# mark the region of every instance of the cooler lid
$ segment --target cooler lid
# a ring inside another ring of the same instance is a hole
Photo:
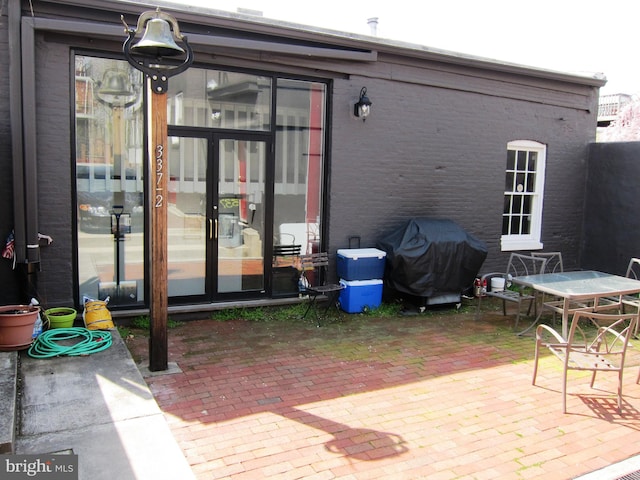
[[[340,283],[344,285],[352,287],[365,286],[379,285],[383,284],[383,280],[381,279],[359,280],[348,281],[343,279],[340,279]]]
[[[355,260],[359,258],[376,258],[380,259],[385,258],[387,252],[374,248],[361,248],[359,249],[338,249],[337,254],[341,256]]]

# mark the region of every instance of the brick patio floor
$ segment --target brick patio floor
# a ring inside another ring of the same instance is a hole
[[[614,375],[601,375],[590,390],[586,376],[575,373],[569,378],[568,415],[561,414],[561,364],[553,357],[543,357],[536,386],[531,385],[534,338],[513,335],[513,318],[489,311],[476,323],[472,308],[463,313],[445,312],[383,319],[347,314],[343,321],[318,328],[311,322],[191,321],[169,331],[169,362],[177,362],[183,373],[148,377],[147,381],[189,463],[198,479],[435,479],[570,479],[634,456],[640,451],[640,387],[635,381],[640,362],[640,340],[630,349],[624,383],[624,412],[616,412]],[[137,337],[127,342],[135,360],[147,365],[147,338]]]

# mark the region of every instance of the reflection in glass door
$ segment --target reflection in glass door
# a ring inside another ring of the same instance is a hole
[[[169,171],[168,236],[168,297],[201,296],[207,294],[207,266],[206,257],[208,236],[206,216],[207,208],[207,166],[209,138],[169,137],[168,148]]]
[[[187,297],[211,301],[222,295],[246,292],[264,293],[264,178],[266,142],[234,139],[214,139],[208,136],[170,136],[169,141],[168,275],[168,292],[171,299]]]
[[[266,143],[259,141],[223,139],[219,141],[218,154],[218,179],[217,200],[214,204],[212,215],[215,226],[215,238],[217,242],[217,293],[264,291],[264,176]]]

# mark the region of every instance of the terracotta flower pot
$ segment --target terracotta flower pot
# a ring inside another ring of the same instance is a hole
[[[22,350],[27,348],[33,343],[33,333],[34,327],[40,308],[36,306],[24,305],[8,305],[0,307],[0,351],[7,351]]]

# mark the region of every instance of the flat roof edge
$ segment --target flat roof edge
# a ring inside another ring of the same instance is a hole
[[[173,12],[181,17],[180,21],[248,31],[246,32],[276,35],[279,30],[285,36],[301,40],[328,44],[327,49],[331,50],[331,45],[346,48],[367,50],[452,64],[559,81],[595,87],[602,87],[608,82],[604,75],[597,73],[591,75],[553,70],[467,54],[412,43],[305,25],[242,13],[238,13],[160,0],[151,1],[111,0],[41,0],[45,2],[111,11],[120,4],[123,8],[123,13],[129,14],[159,7]],[[361,60],[375,61],[374,56],[367,52]],[[290,33],[296,33],[295,37],[291,37]]]

